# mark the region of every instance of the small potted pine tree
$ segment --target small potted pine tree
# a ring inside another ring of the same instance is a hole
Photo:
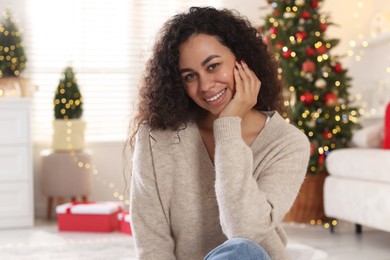
[[[73,71],[72,67],[66,67],[63,73],[63,77],[60,79],[56,92],[55,90],[54,105],[54,110],[53,133],[52,148],[56,151],[65,151],[82,150],[84,147],[84,132],[86,124],[81,118],[83,111],[82,107],[83,103],[83,99],[76,80],[74,71]]]
[[[0,23],[0,96],[30,96],[29,89],[30,85],[28,80],[20,77],[21,74],[25,68],[27,60],[25,55],[23,42],[22,39],[22,33],[17,26],[15,20],[11,14],[9,9],[6,9],[3,13],[2,19]]]

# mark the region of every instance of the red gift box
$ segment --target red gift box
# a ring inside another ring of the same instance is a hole
[[[122,212],[118,214],[119,230],[120,232],[125,233],[131,235],[132,235],[132,232],[130,222],[130,215],[128,211],[122,211]]]
[[[118,213],[122,211],[123,206],[121,203],[113,202],[73,202],[57,206],[56,209],[59,231],[78,231],[101,232],[111,232],[118,229],[118,222],[117,217]]]

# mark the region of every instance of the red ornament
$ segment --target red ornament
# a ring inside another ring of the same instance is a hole
[[[314,62],[310,60],[306,60],[302,65],[302,71],[307,72],[314,72],[316,68],[316,66]]]
[[[282,55],[285,59],[287,59],[291,58],[291,53],[293,53],[289,50],[285,51],[284,52],[283,50]]]
[[[336,64],[333,68],[333,70],[337,73],[343,72],[341,71],[343,70],[342,67],[340,63],[336,63]]]
[[[318,1],[316,0],[314,0],[310,2],[310,6],[313,8],[317,8],[318,6]]]
[[[325,105],[329,107],[334,107],[337,103],[338,96],[332,92],[327,93],[324,97]]]
[[[318,160],[318,165],[321,166],[322,166],[325,160],[325,155],[324,154],[320,154]]]
[[[333,136],[332,132],[328,130],[327,130],[322,133],[323,137],[327,139],[331,139]]]
[[[274,16],[277,17],[281,15],[281,12],[279,10],[275,10],[273,13]]]
[[[273,27],[269,28],[269,33],[272,34],[277,34],[278,32],[278,28],[276,27]]]
[[[300,101],[307,105],[311,104],[313,102],[314,98],[313,94],[309,92],[307,92],[303,93],[300,97]]]
[[[301,17],[302,18],[306,20],[310,18],[311,16],[310,12],[305,10],[303,12],[302,10]]]
[[[325,32],[327,29],[327,25],[328,27],[327,23],[320,23],[319,25],[321,32]]]
[[[314,56],[316,52],[314,48],[313,48],[310,47],[306,49],[306,54],[309,56]]]
[[[320,54],[324,54],[328,52],[328,50],[325,45],[322,45],[316,49],[316,52]]]
[[[307,38],[307,33],[302,31],[302,32],[295,33],[297,34],[295,35],[297,39],[301,39],[302,40]]]
[[[279,42],[276,44],[276,48],[281,49],[282,49],[284,45],[282,44],[284,43]]]

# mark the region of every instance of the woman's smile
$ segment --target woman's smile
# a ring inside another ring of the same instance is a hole
[[[210,98],[205,98],[206,101],[210,104],[215,105],[220,103],[220,101],[222,101],[224,97],[225,91],[226,93],[226,88],[221,91],[221,92]]]

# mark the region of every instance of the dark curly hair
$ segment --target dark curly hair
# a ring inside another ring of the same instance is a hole
[[[255,73],[262,83],[257,103],[254,108],[261,111],[281,110],[282,106],[281,97],[282,87],[277,74],[277,66],[267,49],[267,45],[263,42],[256,29],[252,27],[248,19],[241,16],[236,11],[225,9],[220,10],[210,7],[191,7],[188,12],[178,14],[166,22],[159,34],[154,47],[152,56],[146,65],[145,73],[141,87],[138,110],[134,123],[139,126],[142,122],[150,125],[152,129],[163,129],[178,130],[191,119],[206,112],[201,108],[186,94],[182,80],[180,76],[178,67],[179,55],[179,45],[188,40],[190,36],[203,33],[209,35],[216,36],[220,42],[231,50],[238,61],[244,60]]]

